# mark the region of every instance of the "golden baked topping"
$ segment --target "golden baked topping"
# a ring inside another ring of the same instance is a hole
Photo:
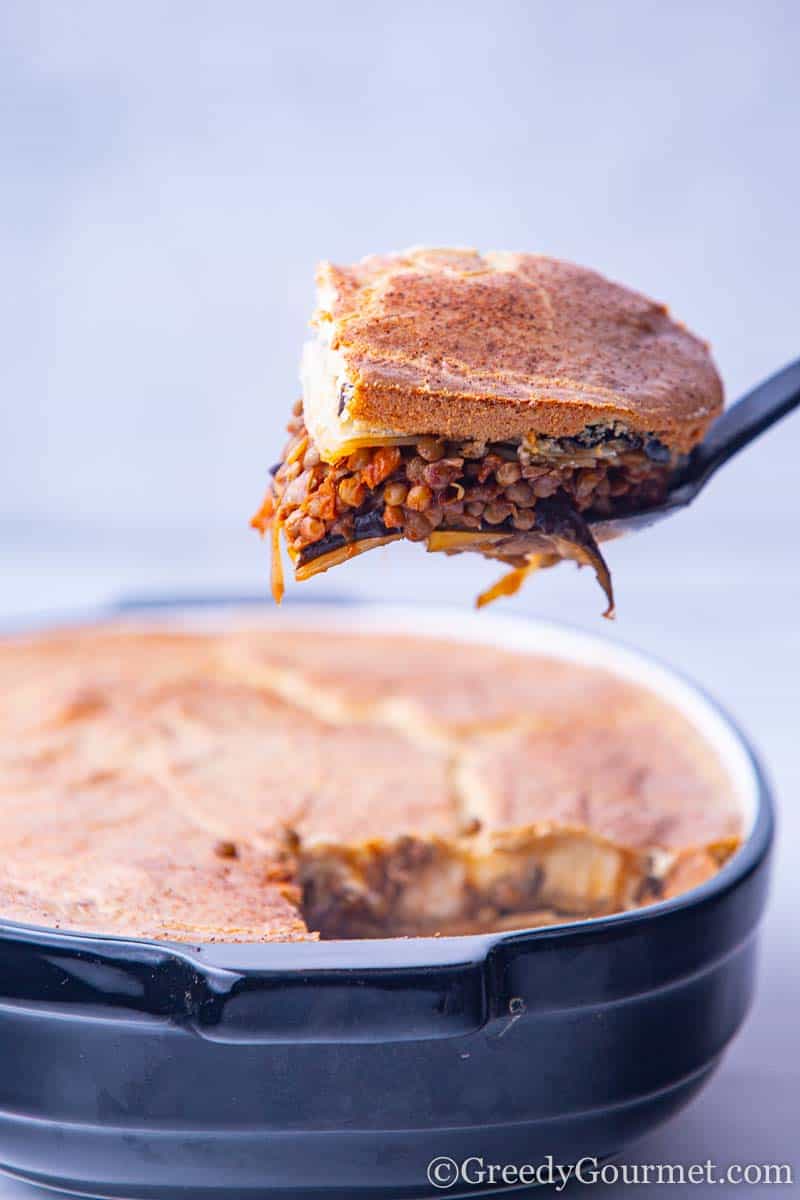
[[[533,432],[557,438],[577,436],[589,425],[619,421],[631,430],[655,436],[672,448],[685,452],[699,439],[722,405],[722,386],[706,345],[670,317],[665,306],[587,269],[538,254],[417,248],[396,254],[370,257],[348,268],[323,262],[318,271],[317,342],[333,359],[323,372],[325,389],[318,426],[318,407],[310,398],[314,384],[304,390],[311,438],[324,440],[333,423],[326,408],[335,394],[341,436],[431,433],[449,439],[496,441],[524,438]]]
[[[542,657],[426,638],[266,628],[219,634],[157,634],[109,627],[0,642],[0,919],[127,935],[190,941],[247,941],[489,930],[612,912],[684,890],[711,874],[739,844],[742,821],[730,782],[711,749],[679,713],[642,689],[606,673]]]

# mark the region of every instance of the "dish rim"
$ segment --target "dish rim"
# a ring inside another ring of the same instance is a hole
[[[360,975],[391,970],[447,968],[485,961],[495,949],[519,944],[547,946],[555,942],[577,942],[640,932],[647,925],[659,925],[676,915],[713,904],[748,878],[768,855],[774,838],[775,816],[771,786],[751,740],[731,714],[691,677],[654,655],[628,643],[561,622],[546,621],[519,614],[480,614],[454,606],[405,604],[391,605],[365,598],[330,595],[288,599],[279,611],[268,609],[262,595],[191,595],[130,597],[115,604],[4,622],[0,636],[7,637],[111,622],[152,626],[179,623],[188,628],[212,627],[221,615],[228,622],[253,615],[258,608],[261,621],[311,626],[315,612],[346,614],[351,620],[364,616],[428,621],[433,615],[435,624],[415,632],[420,636],[443,636],[461,642],[463,627],[483,625],[488,636],[473,639],[504,648],[492,631],[505,631],[509,638],[524,631],[553,636],[557,642],[591,648],[598,665],[626,677],[616,664],[627,664],[632,680],[647,687],[635,668],[647,678],[663,681],[673,696],[656,693],[691,718],[674,696],[682,696],[708,727],[697,730],[715,745],[730,775],[747,780],[750,827],[739,848],[711,879],[677,896],[627,911],[555,924],[477,934],[296,942],[221,942],[200,944],[68,930],[0,919],[0,939],[48,949],[68,949],[120,958],[127,948],[134,957],[178,958],[205,972],[217,968],[246,975],[359,971]],[[525,652],[547,654],[543,648],[530,645]],[[731,767],[728,751],[739,763]]]

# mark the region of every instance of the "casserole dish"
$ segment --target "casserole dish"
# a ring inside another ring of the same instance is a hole
[[[744,844],[711,880],[671,900],[611,916],[513,932],[456,937],[198,946],[56,931],[5,922],[0,931],[0,1167],[27,1180],[86,1195],[122,1197],[419,1197],[432,1194],[427,1165],[438,1158],[520,1164],[608,1157],[679,1109],[708,1078],[747,1012],[753,989],[756,933],[764,902],[773,819],[769,790],[751,748],[727,717],[696,689],[644,656],[593,636],[517,619],[419,609],[297,604],[268,619],[292,625],[434,632],[606,667],[655,691],[682,711],[719,754],[736,790],[745,823]],[[139,622],[206,624],[231,620],[237,604],[127,606],[125,616]],[[450,1195],[482,1193],[467,1185],[448,1188]]]

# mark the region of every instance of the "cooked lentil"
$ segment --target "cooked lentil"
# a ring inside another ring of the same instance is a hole
[[[678,459],[656,439],[629,433],[618,425],[589,427],[576,438],[556,439],[532,436],[519,444],[456,443],[430,436],[420,437],[414,445],[362,447],[334,464],[324,463],[310,440],[302,418],[302,402],[296,403],[288,427],[289,441],[271,482],[272,510],[284,529],[291,553],[296,557],[318,543],[342,542],[398,530],[411,541],[424,541],[434,529],[471,530],[503,528],[525,532],[534,528],[536,503],[562,492],[580,512],[602,516],[656,504],[663,496]],[[267,504],[259,514],[267,524],[273,517]]]

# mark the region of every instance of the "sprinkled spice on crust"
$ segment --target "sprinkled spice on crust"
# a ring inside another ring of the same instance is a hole
[[[0,920],[179,941],[291,941],[317,937],[409,935],[510,928],[618,911],[687,889],[712,873],[738,845],[742,823],[729,782],[714,754],[682,716],[654,696],[605,672],[477,644],[267,626],[221,634],[154,634],[111,627],[0,641],[0,697],[18,697],[18,705],[0,706]]]

